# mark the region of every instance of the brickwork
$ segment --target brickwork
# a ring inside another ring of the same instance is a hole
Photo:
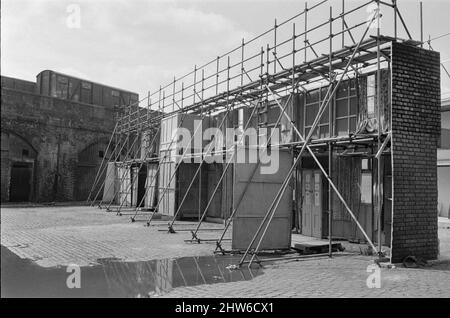
[[[113,109],[107,107],[91,105],[54,98],[34,94],[26,91],[2,87],[1,108],[2,143],[11,134],[25,140],[37,153],[34,168],[34,184],[31,197],[31,201],[58,201],[75,200],[74,193],[75,173],[78,162],[78,154],[91,144],[98,143],[107,144],[114,127]],[[9,150],[6,145],[2,145],[2,180],[1,202],[8,201],[9,181],[9,163],[8,152],[14,151],[12,143]],[[56,198],[54,193],[55,181],[56,176]]]
[[[440,132],[440,53],[392,42],[392,128],[393,208],[392,231],[392,262],[401,262],[407,255],[412,255],[426,259],[436,259],[438,255],[437,208],[437,144]]]

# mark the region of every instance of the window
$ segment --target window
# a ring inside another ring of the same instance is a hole
[[[29,152],[28,149],[22,149],[22,156],[29,156]]]
[[[324,88],[317,89],[307,93],[305,100],[304,114],[305,122],[305,131],[304,129],[305,138],[309,133],[311,128],[318,113],[320,106],[322,103],[328,89],[328,87],[322,87]],[[312,136],[312,138],[324,138],[329,137],[329,104],[323,113],[316,130]]]
[[[336,116],[336,123],[335,134],[338,136],[344,136],[356,131],[356,121],[358,109],[358,103],[356,91],[356,81],[357,80],[353,79],[342,83],[337,91],[335,104],[336,110],[335,114]]]
[[[375,117],[375,75],[370,75],[368,76],[367,77],[367,109],[368,117],[371,118]]]
[[[98,154],[99,156],[99,158],[103,158],[104,156],[104,151],[100,150]]]

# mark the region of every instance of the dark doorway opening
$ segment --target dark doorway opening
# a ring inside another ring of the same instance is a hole
[[[143,200],[144,196],[145,196],[146,188],[147,169],[146,165],[142,165],[142,166],[138,174],[138,181],[137,196],[137,200],[136,205],[140,205],[137,207],[144,207],[145,205],[145,200]]]
[[[30,196],[32,187],[32,164],[30,163],[19,162],[13,164],[11,168],[10,191],[9,197],[11,202],[25,202],[30,200]]]

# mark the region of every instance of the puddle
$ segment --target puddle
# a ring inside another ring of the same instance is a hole
[[[263,273],[262,269],[258,268],[249,269],[245,266],[238,270],[230,270],[225,267],[239,262],[240,256],[207,256],[132,262],[126,262],[113,258],[97,260],[101,265],[81,267],[81,288],[69,289],[66,284],[66,280],[73,272],[67,272],[65,266],[46,268],[39,266],[30,260],[22,259],[5,247],[1,245],[1,297],[157,297],[166,293],[177,287],[240,281],[249,280]]]

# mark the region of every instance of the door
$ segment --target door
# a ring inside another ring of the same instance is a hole
[[[313,179],[313,174],[312,170],[303,170],[303,181],[302,194],[303,198],[302,211],[302,234],[308,236],[312,236],[312,217],[313,195],[313,187],[312,183]]]
[[[322,198],[323,194],[322,189],[323,189],[322,184],[322,173],[319,171],[314,171],[314,201],[312,211],[312,236],[314,237],[321,238],[322,228],[322,212],[323,208],[322,203]]]
[[[137,196],[137,206],[140,207],[144,207],[145,205],[145,199],[144,199],[146,188],[146,183],[147,169],[145,165],[142,165],[142,166],[139,171],[138,176]]]
[[[322,208],[323,210],[322,201],[323,194],[322,187],[322,176],[320,171],[308,170],[303,170],[303,181],[304,179],[302,190],[303,201],[302,208],[302,233],[303,235],[321,238],[322,234]]]
[[[10,202],[22,202],[29,201],[31,189],[32,179],[32,165],[27,163],[14,163],[11,168],[10,191]]]

